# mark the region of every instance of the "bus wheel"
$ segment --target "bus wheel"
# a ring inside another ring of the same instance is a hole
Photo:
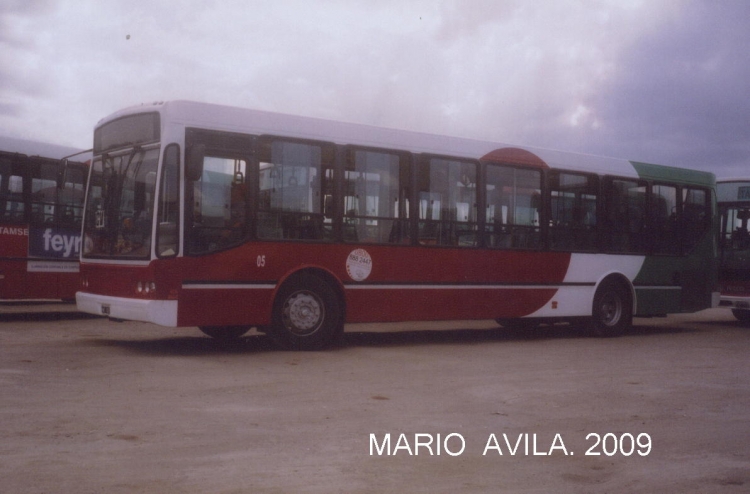
[[[630,302],[630,297],[621,284],[610,281],[604,281],[597,290],[593,301],[592,318],[590,325],[590,331],[593,336],[606,337],[618,336],[624,333],[632,324],[632,306]]]
[[[230,341],[238,339],[249,331],[250,327],[238,326],[203,326],[198,328],[205,334],[219,341]]]
[[[335,292],[328,284],[316,276],[304,274],[290,280],[281,287],[274,304],[271,327],[269,333],[276,342],[286,349],[297,350],[318,350],[330,344],[343,330],[340,302]]]
[[[750,323],[750,310],[744,309],[732,309],[732,313],[736,319],[742,323],[746,324]]]

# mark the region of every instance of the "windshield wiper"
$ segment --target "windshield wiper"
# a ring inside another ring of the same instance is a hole
[[[139,146],[134,146],[131,152],[126,165],[123,171],[121,176],[120,185],[124,182],[124,177],[126,177],[129,169],[137,153],[141,153],[141,158],[139,162],[142,162],[144,153],[143,149]],[[137,173],[137,167],[136,170]]]

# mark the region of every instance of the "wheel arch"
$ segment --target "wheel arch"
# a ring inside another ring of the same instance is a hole
[[[278,294],[282,287],[286,284],[307,275],[311,275],[320,279],[331,287],[337,296],[341,309],[341,314],[342,322],[346,322],[346,307],[344,291],[344,287],[338,277],[334,275],[331,271],[322,267],[313,265],[303,265],[290,271],[280,278],[274,290],[272,298],[272,303],[270,308],[269,321],[276,303]]]
[[[621,272],[610,272],[603,275],[597,282],[594,289],[594,295],[603,284],[612,283],[621,286],[630,296],[630,303],[632,314],[636,314],[637,304],[635,289],[630,279]]]

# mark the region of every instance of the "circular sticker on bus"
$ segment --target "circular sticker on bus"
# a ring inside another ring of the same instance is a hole
[[[372,269],[372,261],[371,257],[367,251],[363,249],[356,249],[349,254],[346,261],[346,269],[349,276],[355,281],[362,281],[368,278]]]

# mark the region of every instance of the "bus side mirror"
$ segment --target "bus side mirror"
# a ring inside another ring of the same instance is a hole
[[[186,178],[191,181],[195,181],[200,180],[203,170],[203,163],[206,151],[206,148],[204,144],[194,144],[190,149],[188,154],[186,166]]]

